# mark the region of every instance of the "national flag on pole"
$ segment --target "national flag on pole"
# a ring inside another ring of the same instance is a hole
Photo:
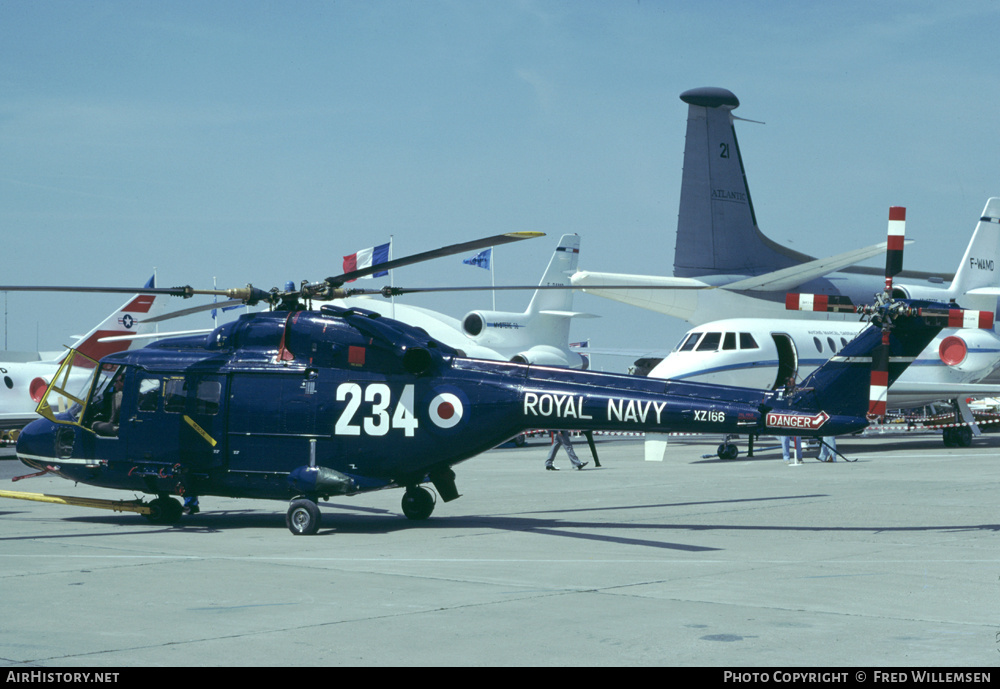
[[[385,263],[389,260],[390,243],[387,243],[359,251],[354,254],[343,257],[343,272],[348,273],[380,264]],[[380,277],[388,275],[388,271],[381,271],[362,277],[367,278]]]
[[[476,266],[489,270],[490,266],[492,247],[485,250],[474,256],[463,260],[464,265],[465,264]]]

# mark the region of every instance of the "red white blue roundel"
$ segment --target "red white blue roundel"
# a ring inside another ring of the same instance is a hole
[[[437,427],[447,429],[451,428],[458,424],[462,419],[465,412],[463,403],[455,394],[447,392],[443,392],[436,395],[429,403],[428,413],[431,420]]]

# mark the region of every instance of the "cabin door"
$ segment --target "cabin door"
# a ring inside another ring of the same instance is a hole
[[[225,464],[225,404],[227,389],[227,376],[215,374],[165,373],[143,372],[133,381],[136,388],[135,407],[129,419],[128,448],[129,458],[135,462],[173,465],[181,462],[187,469],[202,471]]]

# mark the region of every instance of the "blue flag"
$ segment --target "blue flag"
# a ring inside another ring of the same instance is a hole
[[[464,265],[465,264],[476,266],[489,270],[490,266],[492,247],[481,252],[475,256],[463,260]]]

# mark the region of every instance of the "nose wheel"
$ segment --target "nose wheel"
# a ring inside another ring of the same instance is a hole
[[[183,509],[181,503],[172,497],[161,496],[149,502],[148,506],[150,510],[149,514],[144,515],[149,522],[155,524],[173,524],[180,520],[183,513]]]

